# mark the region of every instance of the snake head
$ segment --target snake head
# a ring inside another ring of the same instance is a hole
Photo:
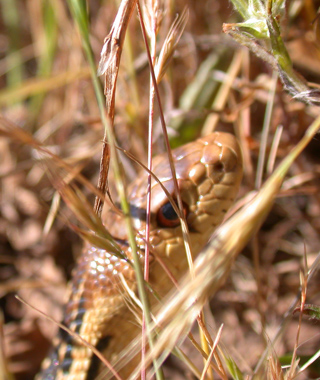
[[[190,235],[191,249],[194,256],[199,253],[209,239],[215,229],[221,222],[237,194],[242,177],[242,165],[241,152],[235,137],[227,133],[215,132],[215,133],[173,150],[172,154],[176,170],[176,176]],[[163,188],[163,186],[175,201],[177,196],[167,155],[163,154],[153,159],[153,172],[158,181],[152,178],[151,191],[151,208],[150,243],[157,254],[166,257],[174,257],[184,251],[184,243],[180,224],[180,220],[175,211]],[[147,201],[147,173],[143,172],[131,187],[129,199],[134,220],[134,226],[140,233],[140,237],[145,235],[145,221]],[[138,238],[138,244],[143,245],[143,239]]]

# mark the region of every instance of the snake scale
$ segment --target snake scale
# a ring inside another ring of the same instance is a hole
[[[130,264],[132,258],[123,218],[111,209],[105,213],[104,224],[118,243],[127,259],[121,259],[106,250],[85,246],[74,270],[71,282],[69,299],[65,307],[64,324],[102,352],[109,362],[115,363],[120,353],[139,333],[139,313],[128,295],[128,288],[137,293],[134,270]],[[190,236],[192,253],[194,258],[202,249],[234,200],[242,178],[242,165],[241,154],[236,138],[226,133],[217,132],[173,150],[173,155],[178,183]],[[152,189],[150,235],[151,254],[149,279],[150,301],[153,310],[160,304],[154,294],[164,297],[174,286],[158,257],[177,281],[188,269],[180,221],[160,185],[153,178]],[[51,355],[44,363],[42,372],[37,376],[37,380],[87,380],[112,378],[110,372],[95,356],[89,348],[81,344],[61,329]],[[147,173],[143,170],[127,191],[130,204],[134,227],[137,232],[136,240],[142,262],[144,255],[144,243],[147,195]],[[153,171],[171,195],[175,198],[173,181],[167,156],[163,154],[154,158]],[[118,372],[123,379],[128,378],[132,368],[130,364]]]

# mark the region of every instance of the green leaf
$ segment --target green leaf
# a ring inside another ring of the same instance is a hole
[[[303,314],[309,316],[310,318],[311,319],[315,320],[320,321],[320,307],[316,305],[309,304],[305,304],[303,310]],[[294,310],[294,313],[299,312],[300,312],[300,307],[299,307]]]
[[[244,378],[242,373],[235,362],[231,357],[225,357],[226,361],[226,364],[231,376],[235,380],[243,380]]]

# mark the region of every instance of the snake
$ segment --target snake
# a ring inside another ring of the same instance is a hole
[[[135,272],[132,265],[132,252],[129,244],[123,215],[111,208],[104,213],[103,224],[121,248],[123,257],[109,251],[86,244],[75,266],[69,286],[69,297],[64,309],[63,324],[90,344],[98,349],[111,364],[116,363],[121,353],[141,332],[139,308],[131,300],[129,294],[137,294],[137,286]],[[198,255],[207,243],[216,228],[223,220],[227,211],[234,201],[242,179],[242,162],[239,144],[233,135],[222,132],[216,132],[172,150],[172,155],[176,173],[176,178],[183,206],[183,211],[187,225],[193,259]],[[158,308],[162,298],[166,296],[188,269],[184,239],[180,220],[166,192],[176,201],[177,196],[169,160],[166,154],[160,154],[153,159],[149,235],[150,259],[148,284],[147,288],[152,312]],[[36,380],[89,380],[114,378],[111,372],[93,353],[90,349],[61,328],[51,353],[44,362],[40,374],[36,376]],[[127,190],[137,247],[142,266],[145,252],[146,213],[148,193],[147,189],[148,173],[143,169]],[[134,365],[140,358],[140,354],[124,367],[116,370],[123,380],[129,377]]]

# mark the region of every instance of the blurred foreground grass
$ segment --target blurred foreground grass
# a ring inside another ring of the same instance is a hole
[[[213,129],[235,132],[241,142],[245,166],[245,176],[238,205],[246,203],[247,198],[272,172],[275,164],[285,157],[301,138],[307,128],[318,115],[319,51],[318,1],[234,1],[237,11],[226,1],[203,0],[189,3],[189,19],[165,76],[159,86],[165,118],[172,145],[179,145]],[[89,65],[75,20],[64,0],[0,0],[0,98],[1,116],[30,134],[43,145],[73,167],[73,177],[68,178],[69,184],[80,173],[93,185],[98,184],[99,164],[104,134]],[[61,319],[65,287],[75,259],[81,251],[81,241],[69,226],[78,222],[47,176],[47,163],[34,147],[21,144],[17,139],[0,137],[1,204],[0,210],[0,304],[4,318],[2,329],[5,338],[1,342],[0,378],[9,373],[19,379],[32,379],[55,334],[52,324],[13,298],[16,293],[57,320]],[[305,251],[309,267],[315,259],[320,246],[319,138],[315,137],[291,168],[290,173],[265,223],[234,265],[227,282],[205,309],[207,326],[213,338],[222,322],[224,327],[220,341],[223,352],[223,363],[239,367],[233,373],[234,378],[251,377],[259,358],[282,325],[283,318],[298,293],[300,282],[299,273]],[[118,145],[128,150],[139,160],[146,164],[149,91],[149,68],[138,20],[135,13],[130,22],[120,67],[115,104],[114,134]],[[281,335],[269,353],[273,358],[266,361],[255,378],[281,379],[277,358],[287,364],[293,353],[296,336],[300,332],[298,355],[301,359],[300,366],[319,350],[319,321],[300,318],[295,313],[281,331]],[[108,34],[117,10],[115,2],[94,0],[86,2],[78,0],[78,4],[88,9],[88,37],[97,67],[104,38]],[[151,29],[151,48],[159,54],[176,13],[182,13],[184,1],[162,1],[158,15],[159,29],[157,36]],[[166,363],[164,371],[166,378],[181,379],[191,376],[188,367],[172,356]],[[309,282],[306,292],[308,304],[319,305],[319,274]],[[157,107],[155,105],[154,152],[163,151],[163,140]],[[201,357],[187,341],[182,349],[196,368],[204,368]],[[320,377],[319,359],[296,378],[311,379]],[[121,155],[129,182],[136,174],[136,167]],[[86,184],[78,184],[92,206],[95,196]],[[109,179],[110,191],[115,192],[114,177],[112,172]],[[223,27],[236,41],[221,33]],[[240,47],[239,43],[247,46],[255,55]]]

